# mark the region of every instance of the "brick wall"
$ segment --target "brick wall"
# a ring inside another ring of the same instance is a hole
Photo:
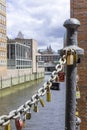
[[[79,85],[81,93],[81,98],[78,102],[79,116],[80,116],[82,121],[81,126],[81,130],[86,130],[87,128],[87,120],[86,118],[87,114],[86,110],[87,100],[86,95],[87,97],[87,0],[71,0],[70,3],[70,11],[71,17],[77,18],[81,23],[81,25],[78,30],[78,45],[82,48],[84,49],[85,53],[84,57],[81,62],[78,66],[78,74],[80,79],[79,81]]]

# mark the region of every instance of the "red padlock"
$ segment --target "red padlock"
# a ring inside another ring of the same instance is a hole
[[[65,73],[63,72],[58,72],[59,82],[64,82],[65,80]]]
[[[17,130],[22,130],[23,126],[23,121],[20,119],[15,119],[15,125]]]

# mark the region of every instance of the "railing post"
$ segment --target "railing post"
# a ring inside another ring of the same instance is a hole
[[[76,63],[72,64],[74,65],[66,65],[66,103],[65,118],[65,130],[76,130],[76,118],[75,114],[76,110],[76,80],[77,70]],[[80,25],[80,22],[76,19],[72,18],[70,19],[65,21],[64,26],[65,26],[67,30],[66,43],[66,47],[64,49],[67,51],[68,48],[75,49],[77,54],[79,55],[77,56],[82,55],[83,55],[84,51],[84,50],[78,47],[77,44],[77,29]]]
[[[11,77],[11,86],[9,87],[12,87],[12,74]]]
[[[2,75],[1,77],[1,90],[2,88]]]
[[[24,74],[24,82],[26,82],[26,74]]]

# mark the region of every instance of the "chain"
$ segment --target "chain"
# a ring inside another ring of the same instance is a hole
[[[55,69],[52,73],[51,77],[50,77],[48,81],[47,79],[47,83],[46,81],[41,88],[36,92],[37,93],[33,95],[30,100],[27,101],[16,110],[13,110],[7,115],[0,116],[0,126],[4,126],[9,124],[11,119],[15,119],[20,118],[21,114],[24,114],[31,109],[32,105],[33,105],[38,102],[39,102],[40,98],[46,94],[48,87],[50,88],[52,86],[52,82],[55,80],[58,73],[59,72],[63,69],[63,67],[66,62],[66,57],[64,54],[60,59],[58,64],[56,65]]]

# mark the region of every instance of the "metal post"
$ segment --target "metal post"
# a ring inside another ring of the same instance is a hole
[[[24,82],[26,82],[26,74],[24,74]]]
[[[20,79],[19,68],[18,71],[18,85],[20,83]]]
[[[12,74],[11,77],[11,86],[9,87],[12,87]]]
[[[2,75],[1,77],[1,90],[2,88]]]
[[[76,129],[75,124],[76,126],[76,118],[75,114],[76,110],[76,78],[77,70],[76,63],[72,65],[66,65],[66,104],[65,119],[65,130],[74,130]],[[72,18],[70,19],[65,21],[64,25],[67,29],[67,34],[66,41],[67,39],[65,50],[69,49],[67,48],[72,48],[76,49],[76,50],[78,54],[78,55],[83,54],[83,49],[81,49],[78,47],[77,46],[77,29],[80,25],[80,22],[76,19]]]

